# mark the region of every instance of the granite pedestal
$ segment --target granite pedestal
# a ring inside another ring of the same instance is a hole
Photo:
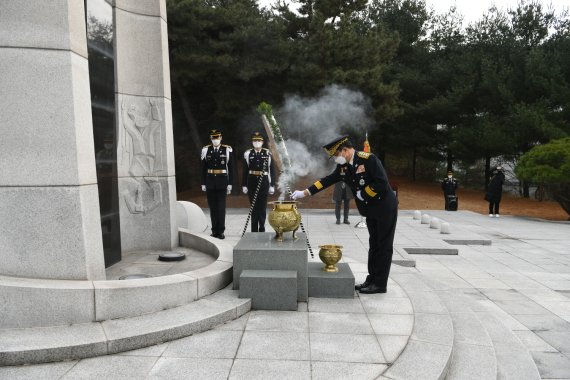
[[[337,264],[339,271],[333,273],[323,271],[324,264],[315,262],[308,263],[308,291],[309,297],[324,298],[353,298],[355,291],[355,278],[348,264],[346,263],[341,263]]]
[[[233,289],[240,289],[240,276],[243,270],[278,270],[293,271],[297,272],[297,301],[307,301],[308,295],[307,243],[306,242],[306,237],[304,233],[298,233],[298,239],[294,240],[289,236],[285,236],[285,241],[279,242],[274,239],[275,233],[271,232],[259,233],[250,233],[245,234],[234,248],[233,267]]]
[[[252,309],[263,310],[297,310],[297,272],[293,271],[277,270],[242,270],[240,277],[240,281],[239,298],[251,298],[252,302]]]

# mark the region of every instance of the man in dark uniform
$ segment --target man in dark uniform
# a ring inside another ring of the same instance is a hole
[[[485,198],[489,203],[489,217],[493,217],[500,218],[499,210],[499,206],[502,196],[502,187],[505,181],[505,176],[502,169],[502,165],[498,165],[492,172],[492,175],[489,182]]]
[[[453,172],[449,170],[447,176],[441,183],[441,187],[444,193],[445,209],[447,211],[457,211],[457,205],[456,190],[458,186],[458,182],[453,176]]]
[[[390,187],[386,173],[380,161],[374,154],[356,151],[347,136],[342,136],[323,146],[330,158],[334,156],[337,166],[331,174],[321,179],[303,191],[295,191],[292,195],[292,199],[299,199],[309,195],[313,195],[340,181],[344,181],[351,189],[355,195],[357,207],[361,215],[365,216],[369,235],[368,275],[365,282],[354,287],[362,293],[385,293],[393,254],[393,242],[397,219],[397,199],[394,192]],[[343,169],[347,170],[344,179],[340,174]]]
[[[230,194],[233,182],[233,152],[231,146],[221,144],[222,134],[219,130],[211,130],[210,137],[212,144],[203,147],[201,153],[202,191],[206,191],[210,212],[212,228],[212,236],[224,240],[226,205],[226,194]]]
[[[271,153],[267,148],[262,148],[264,138],[259,132],[255,132],[252,136],[252,142],[253,148],[245,151],[244,155],[243,178],[243,193],[248,194],[250,205],[255,201],[251,217],[251,232],[265,232],[266,211],[268,194],[274,194],[275,190],[275,171],[272,158]],[[261,184],[256,197],[256,191],[261,180]]]

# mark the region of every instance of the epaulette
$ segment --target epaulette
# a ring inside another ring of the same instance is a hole
[[[201,149],[208,148],[211,146],[212,146],[212,144],[209,144],[205,146]]]
[[[360,151],[358,152],[357,153],[358,157],[362,158],[367,159],[370,157],[370,153]]]

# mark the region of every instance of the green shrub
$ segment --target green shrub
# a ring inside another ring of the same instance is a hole
[[[536,146],[522,156],[514,171],[520,179],[530,181],[546,187],[553,197],[570,216],[570,138],[562,138],[564,139],[553,140],[546,144]]]

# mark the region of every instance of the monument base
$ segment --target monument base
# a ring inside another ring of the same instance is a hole
[[[275,241],[275,234],[270,232],[258,233],[249,232],[245,234],[234,248],[233,257],[233,289],[240,289],[240,277],[243,270],[295,271],[297,274],[297,301],[307,301],[308,295],[307,272],[307,247],[306,236],[302,233],[298,233],[298,239],[294,240],[287,236],[283,242]]]
[[[297,273],[294,271],[272,270],[243,270],[240,277],[240,281],[239,298],[252,298],[252,309],[263,310],[297,310]]]
[[[313,262],[308,263],[308,291],[309,297],[322,298],[353,298],[355,293],[355,278],[348,264],[346,263],[341,263],[337,264],[339,271],[335,273],[327,272],[323,271],[324,264]]]

